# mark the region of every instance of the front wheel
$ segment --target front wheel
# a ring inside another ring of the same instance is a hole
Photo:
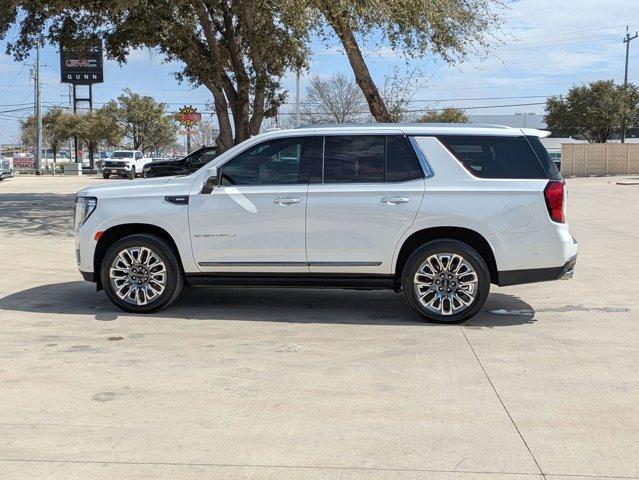
[[[132,166],[130,171],[128,173],[128,178],[132,180],[135,179],[136,175],[136,171],[135,166]]]
[[[146,234],[138,234],[122,238],[109,248],[102,262],[100,274],[102,285],[109,299],[121,309],[129,312],[140,313],[154,312],[167,307],[177,298],[184,285],[184,277],[177,254],[165,240],[158,236]]]
[[[426,320],[438,323],[459,323],[472,317],[480,311],[487,299],[490,287],[490,276],[485,261],[477,252],[465,243],[453,239],[428,242],[415,251],[408,260],[404,268],[402,279],[403,289],[406,300],[413,309]]]
[[[108,173],[103,173],[103,177],[104,179],[108,179],[110,178],[110,174]]]

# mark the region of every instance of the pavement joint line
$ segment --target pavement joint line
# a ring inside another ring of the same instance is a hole
[[[487,380],[514,428],[521,439],[525,447],[533,460],[539,471],[539,474],[545,479],[547,478],[539,462],[535,456],[509,411],[496,388],[474,348],[468,338],[464,330],[463,326],[460,325],[459,328],[465,340],[476,359]]]
[[[39,459],[0,459],[0,463],[39,463],[62,464],[66,463],[71,464],[97,464],[113,465],[184,466],[207,467],[230,468],[254,468],[265,469],[270,468],[318,470],[372,471],[379,472],[409,472],[442,473],[480,474],[497,475],[532,475],[543,477],[543,474],[531,472],[509,472],[473,470],[460,470],[407,468],[373,467],[339,466],[325,466],[273,464],[243,464],[200,462],[125,461],[109,460],[102,461],[96,460],[61,460]]]

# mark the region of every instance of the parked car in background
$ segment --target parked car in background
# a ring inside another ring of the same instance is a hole
[[[182,158],[175,160],[165,160],[155,161],[146,165],[143,171],[143,177],[148,178],[182,175],[187,175],[194,172],[204,165],[211,161],[216,155],[217,147],[213,146],[204,146],[199,149]]]
[[[12,159],[7,157],[0,157],[0,181],[5,178],[9,178],[14,176],[13,163]]]
[[[137,175],[141,176],[144,166],[153,161],[152,158],[143,156],[145,155],[139,150],[121,150],[119,151],[114,151],[109,159],[104,161],[102,165],[102,170],[103,178],[107,179],[112,175],[134,179]]]
[[[426,320],[449,323],[464,321],[481,311],[492,284],[504,286],[572,277],[579,248],[567,225],[565,183],[538,138],[548,132],[515,128],[424,124],[420,126],[383,126],[302,128],[258,135],[228,150],[192,175],[144,180],[126,186],[100,185],[81,190],[75,199],[75,239],[77,264],[85,279],[96,282],[114,304],[129,312],[153,312],[172,304],[185,284],[196,285],[307,287],[371,289],[387,288],[402,292],[409,306]]]

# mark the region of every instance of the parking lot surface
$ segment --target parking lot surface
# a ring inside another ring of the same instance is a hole
[[[359,292],[339,290],[186,289],[172,308],[154,315],[130,315],[115,309],[93,285],[82,281],[75,267],[71,214],[73,194],[83,186],[103,181],[85,177],[17,177],[0,184],[0,479],[34,478],[89,479],[225,478],[232,479],[538,479],[639,478],[639,185],[617,185],[618,178],[568,179],[569,221],[581,248],[575,276],[572,281],[494,288],[482,313],[462,326],[425,325],[394,292]]]

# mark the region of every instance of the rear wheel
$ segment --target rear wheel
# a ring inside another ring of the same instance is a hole
[[[100,274],[101,282],[108,297],[117,307],[129,312],[142,313],[158,311],[170,305],[178,296],[184,286],[184,276],[176,253],[170,245],[162,238],[154,235],[139,234],[125,237],[117,242],[109,248],[102,262]]]
[[[481,310],[487,299],[490,287],[490,277],[488,269],[482,257],[473,249],[465,243],[453,239],[428,242],[415,251],[408,260],[404,268],[402,281],[405,298],[411,307],[426,320],[439,323],[459,323],[472,317]]]

